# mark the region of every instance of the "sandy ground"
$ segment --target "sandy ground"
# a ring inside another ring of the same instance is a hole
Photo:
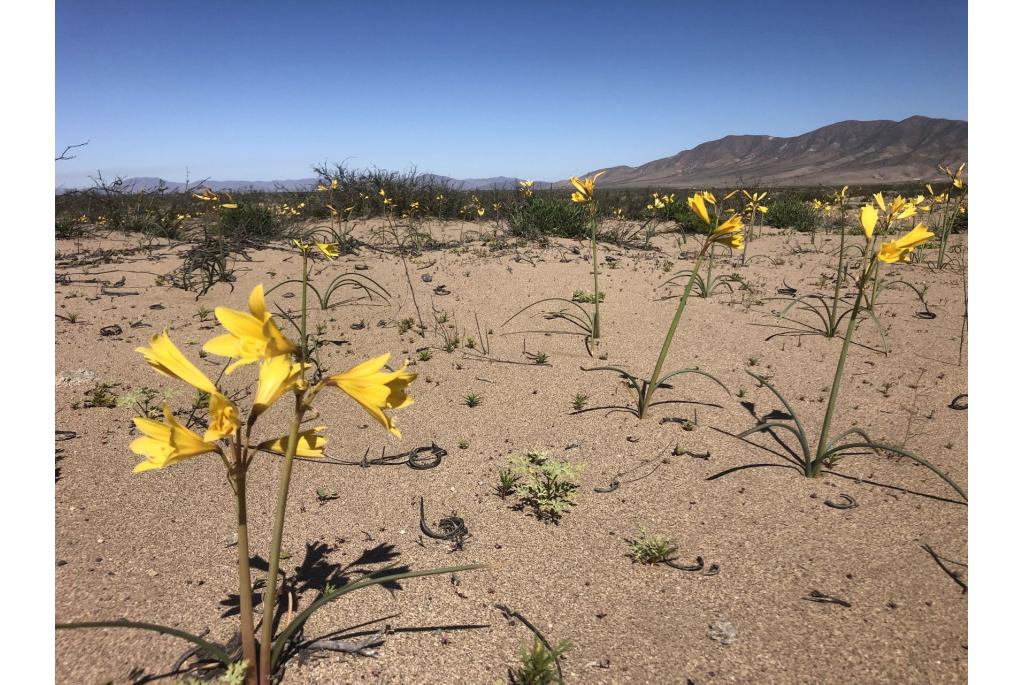
[[[653,365],[676,301],[664,298],[665,260],[677,271],[689,264],[672,238],[660,238],[657,251],[602,246],[604,303],[599,361],[576,335],[503,334],[525,328],[558,328],[541,317],[501,323],[530,301],[588,289],[587,247],[571,241],[494,251],[478,244],[424,253],[411,265],[417,300],[428,322],[432,307],[446,311],[464,337],[490,328],[489,355],[444,351],[435,332],[399,334],[394,322],[416,316],[399,259],[370,250],[316,266],[318,285],[359,264],[393,294],[389,305],[356,304],[311,314],[324,328],[323,365],[336,372],[387,350],[401,361],[432,345],[433,359],[416,363],[415,404],[397,415],[403,441],[392,439],[344,394],[325,392],[317,403],[334,458],[351,460],[438,443],[449,454],[435,470],[302,462],[295,469],[284,545],[291,573],[310,549],[327,550],[324,564],[347,565],[374,548],[391,562],[419,569],[480,562],[483,570],[404,581],[400,592],[374,587],[346,596],[315,616],[306,630],[310,638],[356,625],[355,634],[391,627],[377,658],[323,652],[289,663],[283,683],[502,683],[531,632],[495,608],[500,603],[522,614],[550,639],[574,644],[562,662],[568,683],[953,683],[967,678],[967,597],[921,547],[927,543],[945,558],[967,563],[967,510],[950,488],[923,467],[889,456],[852,457],[816,480],[784,467],[783,448],[769,435],[733,438],[758,417],[783,406],[744,371],[770,375],[816,437],[841,340],[777,335],[777,287],[815,293],[830,256],[808,250],[807,236],[767,235],[751,244],[750,255],[768,255],[737,270],[756,291],[690,299],[666,368],[698,366],[722,379],[730,392],[699,376],[683,376],[644,420],[615,408],[631,401],[625,385],[611,374],[581,371],[581,366],[617,363],[646,376]],[[171,405],[180,410],[192,402],[188,388],[153,374],[133,350],[165,326],[182,350],[215,378],[222,360],[198,357],[203,342],[221,331],[197,312],[222,304],[243,309],[249,289],[295,276],[298,259],[282,247],[253,253],[253,262],[239,262],[234,290],[222,283],[203,296],[155,283],[180,263],[176,251],[159,247],[114,262],[77,268],[58,258],[56,294],[57,319],[57,373],[91,370],[95,380],[57,382],[56,428],[78,436],[57,443],[56,534],[57,621],[131,618],[169,624],[226,643],[238,626],[221,603],[237,591],[232,499],[219,459],[203,456],[161,471],[133,476],[131,409],[80,407],[95,381],[116,382],[115,395],[143,386],[173,390]],[[967,488],[967,413],[947,406],[967,387],[967,366],[957,364],[963,306],[960,276],[910,264],[891,270],[926,291],[934,319],[915,318],[921,306],[907,289],[883,292],[879,306],[891,353],[882,355],[873,324],[862,324],[850,356],[835,428],[857,427],[925,456]],[[55,675],[59,683],[128,683],[166,672],[189,645],[177,639],[131,630],[58,632]],[[577,505],[556,525],[542,523],[495,494],[498,470],[533,446],[584,466]],[[280,460],[260,455],[249,474],[252,553],[266,557]],[[673,538],[687,563],[699,555],[721,567],[716,577],[630,562],[627,542],[643,529]],[[423,495],[431,521],[456,510],[473,534],[460,552],[418,533],[418,500]],[[140,244],[131,237],[57,244],[61,253]],[[128,296],[104,295],[95,279],[117,282],[123,275]],[[299,302],[284,286],[267,299],[294,312]],[[713,639],[708,627],[723,622],[735,628],[731,645]],[[804,600],[814,590],[843,599],[850,607]],[[860,506],[840,511],[823,503],[850,494]],[[589,395],[589,410],[577,414],[570,405],[576,392]],[[242,390],[255,374],[238,371],[227,387]],[[523,349],[548,354],[548,365],[531,365]],[[264,422],[286,433],[284,413],[272,413]],[[623,485],[613,493],[599,493],[618,473]],[[318,504],[317,488],[337,493],[338,499]],[[672,419],[695,418],[698,426],[689,432]],[[482,396],[480,407],[464,406],[468,392]],[[115,323],[123,333],[102,337],[99,329]],[[671,454],[676,446],[711,458]],[[317,595],[313,588],[299,598],[302,607]],[[767,465],[709,477],[752,463]]]

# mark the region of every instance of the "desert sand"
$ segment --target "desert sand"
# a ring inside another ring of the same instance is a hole
[[[767,374],[793,404],[813,438],[820,424],[842,340],[779,334],[780,287],[819,293],[836,236],[814,251],[808,237],[768,229],[748,250],[771,258],[715,268],[740,274],[754,290],[690,298],[666,368],[698,366],[721,379],[729,391],[698,375],[682,376],[643,420],[627,412],[629,389],[612,374],[580,370],[602,364],[622,365],[645,377],[654,364],[680,289],[659,288],[669,272],[685,268],[694,245],[659,236],[651,250],[602,244],[602,339],[591,358],[580,336],[513,332],[568,327],[536,316],[502,323],[531,301],[589,289],[588,246],[570,240],[493,250],[476,241],[421,253],[410,265],[417,300],[431,331],[399,333],[395,322],[416,315],[399,258],[369,249],[315,266],[314,284],[360,266],[391,293],[391,300],[312,310],[312,328],[323,323],[321,362],[334,373],[383,352],[415,362],[414,405],[395,414],[404,437],[398,442],[340,391],[320,395],[318,423],[327,426],[329,457],[352,462],[436,444],[448,452],[437,469],[297,462],[284,544],[289,575],[309,555],[322,556],[317,569],[348,566],[371,550],[353,569],[371,570],[392,563],[418,569],[480,563],[485,569],[404,581],[399,591],[373,587],[346,596],[315,616],[305,632],[310,638],[348,628],[347,640],[389,627],[375,657],[316,651],[289,662],[283,683],[501,683],[532,633],[495,606],[521,613],[552,642],[573,642],[561,665],[569,683],[960,683],[967,678],[967,596],[921,546],[927,544],[948,560],[967,564],[967,507],[945,483],[908,459],[878,454],[852,457],[815,480],[786,465],[784,446],[769,434],[733,437],[782,404],[744,371]],[[221,327],[199,308],[244,307],[249,289],[297,276],[299,259],[287,244],[272,245],[237,265],[235,284],[217,284],[204,296],[156,283],[179,264],[181,248],[155,242],[147,249],[83,265],[70,255],[138,247],[143,238],[116,236],[57,243],[57,341],[56,617],[59,622],[126,618],[168,624],[227,643],[238,625],[223,603],[237,592],[233,499],[220,460],[207,454],[163,470],[134,475],[132,409],[84,407],[85,393],[102,381],[118,396],[143,387],[169,390],[175,410],[191,405],[189,389],[153,374],[134,350],[166,327],[185,354],[215,379],[225,361],[198,351]],[[967,388],[966,343],[958,365],[964,299],[959,275],[914,264],[894,266],[890,272],[926,289],[934,319],[916,318],[922,306],[907,288],[885,291],[877,306],[891,349],[885,355],[873,324],[861,324],[849,361],[835,428],[855,426],[926,457],[967,489],[967,414],[948,405]],[[55,674],[59,683],[130,683],[168,672],[190,645],[176,638],[129,630],[58,631]],[[532,447],[584,465],[577,504],[557,525],[541,522],[494,493],[499,470]],[[266,558],[280,459],[262,454],[249,472],[251,553]],[[631,562],[627,542],[643,530],[672,538],[682,564],[699,556],[720,566],[717,576]],[[488,355],[462,347],[448,353],[433,330],[431,308],[446,312],[463,337],[490,330]],[[419,497],[432,523],[456,510],[471,533],[461,549],[420,535]],[[298,287],[285,286],[268,295],[269,304],[296,312]],[[309,587],[297,595],[299,609],[317,596],[316,574],[303,573]],[[255,374],[238,371],[226,385],[245,392]],[[435,237],[458,238],[461,226],[432,226]],[[850,606],[806,600],[813,591],[841,599]],[[280,406],[266,423],[288,431]],[[590,397],[584,412],[571,407],[576,392]],[[843,494],[857,501],[853,509],[832,508]],[[523,351],[548,355],[545,365],[533,364]],[[480,406],[465,406],[468,393],[481,395]],[[418,351],[429,346],[433,358],[418,362]],[[338,495],[319,503],[317,489]],[[618,490],[597,493],[618,477]]]

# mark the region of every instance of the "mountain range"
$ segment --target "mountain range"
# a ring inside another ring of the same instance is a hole
[[[879,184],[936,180],[944,177],[936,165],[957,165],[967,160],[968,125],[966,121],[913,116],[903,120],[841,121],[792,138],[767,135],[731,135],[634,167],[621,165],[596,169],[582,175],[605,172],[599,183],[601,187],[649,188],[689,188],[746,185],[764,187],[857,184]],[[268,181],[206,181],[205,186],[215,191],[249,189],[263,191],[313,188],[318,180],[314,178]],[[424,176],[468,190],[479,190],[515,187],[520,179],[504,176],[460,180],[432,174]],[[170,192],[184,190],[184,184],[151,177],[126,178],[124,184],[138,190],[157,188],[162,182]],[[553,187],[567,187],[569,181],[557,181]],[[548,183],[537,181],[537,187],[546,187]]]
[[[943,178],[937,164],[957,166],[967,160],[968,125],[966,121],[913,116],[898,122],[887,120],[838,122],[798,136],[780,137],[765,135],[730,135],[636,167],[618,166],[596,169],[584,175],[605,171],[598,183],[606,187],[680,188],[715,187],[735,185],[771,186],[794,186],[895,183]]]

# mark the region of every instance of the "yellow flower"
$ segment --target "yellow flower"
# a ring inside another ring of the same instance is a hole
[[[220,393],[216,392],[211,394],[209,405],[209,426],[204,436],[204,441],[213,442],[235,433],[239,426],[239,411],[233,402]]]
[[[326,192],[328,188],[321,183],[319,185],[318,183],[316,190],[319,192]]]
[[[229,374],[240,366],[281,355],[296,353],[297,347],[285,338],[266,309],[262,284],[254,288],[249,297],[250,314],[222,307],[215,308],[216,319],[228,330],[228,334],[222,335],[208,341],[203,349],[209,353],[239,359],[225,370]]]
[[[572,193],[571,200],[576,203],[583,204],[592,202],[596,179],[607,172],[601,171],[592,176],[581,180],[580,178],[574,176],[570,178],[570,183],[576,188],[576,192]]]
[[[318,242],[314,244],[327,258],[332,260],[337,258],[340,253],[339,248],[337,243],[322,243]]]
[[[256,393],[253,403],[250,421],[254,421],[258,416],[268,409],[286,392],[298,386],[303,380],[303,365],[299,363],[293,363],[287,356],[279,355],[266,360],[261,365],[259,371],[259,379]]]
[[[236,209],[238,208],[238,204],[234,203],[225,203],[220,205],[221,208],[228,209]]]
[[[704,197],[698,193],[688,198],[688,202],[689,206],[705,223],[710,224],[710,219],[708,211],[706,207]]]
[[[143,355],[146,361],[154,370],[163,375],[181,380],[198,389],[212,395],[218,393],[217,388],[209,378],[186,358],[170,339],[168,332],[165,329],[162,333],[153,335],[149,348],[141,347],[135,350]]]
[[[534,185],[534,181],[530,180],[526,180],[522,181],[519,181],[519,185],[524,188],[530,188]]]
[[[386,353],[354,367],[346,372],[329,377],[326,383],[340,388],[359,403],[367,412],[398,438],[402,437],[392,419],[384,413],[384,409],[393,410],[400,409],[412,404],[413,398],[405,392],[409,384],[416,378],[416,374],[406,372],[407,362],[398,371],[388,371],[384,368],[391,355]]]
[[[886,206],[882,192],[876,192],[873,197],[881,210],[886,211]]]
[[[205,201],[214,201],[218,200],[218,196],[209,191],[204,190],[202,194],[198,194],[194,193],[192,195],[193,199]]]
[[[310,458],[318,458],[323,457],[323,450],[327,441],[320,433],[325,427],[321,426],[312,429],[308,429],[299,433],[295,456]],[[286,454],[289,436],[283,436],[278,438],[261,442],[257,448],[280,454]]]
[[[330,187],[333,189],[337,189],[339,184],[338,180],[334,178],[331,182]]]
[[[914,248],[924,243],[935,235],[922,224],[918,224],[909,232],[900,238],[882,245],[878,254],[878,259],[884,263],[910,262],[910,255]]]
[[[710,241],[728,245],[736,249],[742,250],[744,245],[744,239],[742,231],[744,226],[740,214],[735,214],[726,221],[722,223],[710,234]]]
[[[164,402],[163,411],[166,423],[140,417],[134,419],[135,425],[143,435],[132,442],[130,448],[134,453],[146,457],[146,461],[135,466],[134,473],[162,468],[191,457],[210,452],[220,452],[218,444],[204,440],[175,419],[168,405]]]
[[[870,204],[862,206],[860,217],[861,223],[865,234],[867,238],[871,238],[878,221],[878,213],[874,206]]]

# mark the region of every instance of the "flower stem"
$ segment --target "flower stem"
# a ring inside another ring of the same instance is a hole
[[[274,609],[276,605],[278,592],[277,582],[287,501],[293,462],[297,446],[300,427],[305,409],[303,393],[299,391],[296,395],[296,406],[291,425],[287,447],[279,478],[279,490],[276,506],[267,581],[264,596],[263,617],[261,637],[260,666],[260,685],[269,685],[274,626]]]
[[[249,544],[247,527],[246,474],[247,468],[245,464],[237,463],[234,470],[234,476],[237,505],[237,537],[241,634],[242,654],[248,665],[246,670],[245,681],[246,685],[255,685],[257,677],[257,662],[251,577],[249,561]]]
[[[600,315],[599,306],[600,296],[598,274],[599,276],[598,263],[598,253],[596,231],[597,233],[597,207],[592,201],[590,209],[591,219],[591,231],[592,257],[594,280],[594,306],[593,329],[592,334],[595,341],[600,340]]]
[[[814,461],[805,465],[805,475],[809,477],[817,477],[820,473],[828,446],[829,431],[838,399],[843,373],[848,352],[857,324],[865,289],[868,281],[871,277],[871,271],[877,269],[877,261],[873,258],[867,269],[862,275],[858,283],[858,292],[855,300],[837,364],[824,419],[820,431],[818,444]]]
[[[657,361],[640,403],[639,410],[639,418],[644,418],[648,407],[653,397],[662,368],[670,350],[672,341],[691,292],[694,283],[698,274],[702,259],[705,253],[706,246],[698,255],[690,275],[689,280],[681,297],[675,314],[667,332]]]

